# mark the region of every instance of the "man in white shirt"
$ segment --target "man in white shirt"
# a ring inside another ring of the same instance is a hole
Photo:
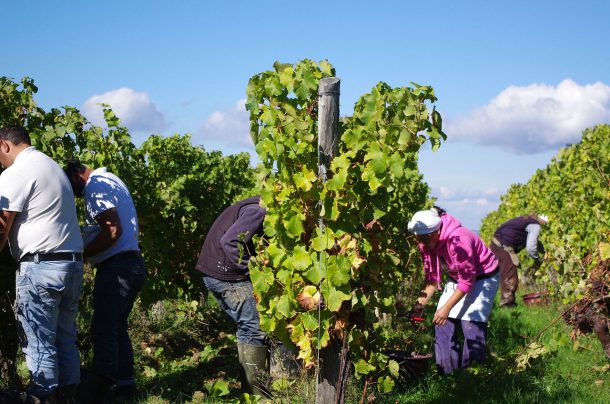
[[[64,170],[69,179],[75,196],[84,198],[86,227],[84,237],[85,245],[84,256],[97,269],[95,277],[93,296],[93,315],[91,325],[91,332],[94,350],[94,365],[93,374],[84,379],[79,395],[82,403],[92,403],[100,397],[133,395],[135,391],[134,376],[134,359],[132,345],[128,333],[128,317],[135,300],[143,285],[146,275],[145,265],[139,250],[138,239],[139,231],[136,211],[130,192],[122,180],[102,167],[94,170],[84,165],[77,160],[71,160]]]
[[[30,374],[30,383],[27,394],[22,394],[19,399],[26,402],[55,402],[57,390],[68,399],[72,397],[80,380],[80,360],[76,340],[76,319],[83,278],[83,264],[82,260],[83,244],[69,181],[64,176],[61,168],[52,159],[31,146],[29,136],[22,127],[8,127],[0,128],[0,163],[4,169],[0,177],[0,250],[9,242],[12,257],[20,264],[16,277],[16,316],[21,329],[22,347]]]

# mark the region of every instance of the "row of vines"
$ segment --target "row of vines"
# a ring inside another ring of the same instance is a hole
[[[189,136],[151,136],[138,147],[109,107],[104,108],[106,128],[94,126],[74,107],[61,107],[46,111],[33,100],[37,89],[29,77],[17,82],[5,77],[0,77],[0,125],[23,125],[31,135],[34,145],[61,164],[74,157],[93,167],[104,166],[121,177],[131,189],[141,225],[141,246],[151,275],[141,298],[145,304],[169,298],[197,299],[201,287],[192,268],[208,228],[218,214],[236,199],[258,193],[268,211],[264,224],[265,236],[259,240],[259,254],[251,263],[251,277],[258,300],[262,328],[296,349],[308,368],[316,364],[316,351],[335,343],[350,347],[357,377],[365,376],[384,393],[392,389],[399,365],[383,354],[388,331],[381,322],[382,314],[393,314],[405,282],[413,288],[420,275],[417,269],[418,253],[407,237],[407,220],[414,212],[429,204],[429,190],[417,168],[418,151],[427,142],[436,150],[445,138],[440,115],[431,105],[437,100],[431,87],[417,85],[395,88],[381,82],[356,102],[352,115],[342,117],[339,127],[340,142],[338,156],[333,159],[326,183],[317,178],[318,163],[317,140],[318,87],[320,79],[336,75],[330,63],[304,60],[294,65],[276,63],[273,69],[251,77],[247,90],[252,135],[261,164],[252,170],[247,154],[227,156],[192,145]],[[12,289],[7,279],[0,286],[3,292]],[[326,223],[323,229],[318,226],[319,217]],[[4,256],[6,266],[11,258]]]
[[[409,217],[428,203],[429,190],[417,168],[418,151],[427,141],[436,150],[445,137],[441,127],[441,117],[431,105],[436,99],[432,87],[420,86],[393,88],[381,82],[356,102],[352,115],[342,117],[339,126],[339,151],[332,161],[326,183],[317,178],[318,164],[318,83],[322,78],[336,76],[333,67],[324,60],[318,64],[305,59],[295,65],[275,63],[274,69],[254,76],[249,82],[246,107],[250,113],[251,131],[261,163],[257,170],[257,184],[268,212],[264,223],[265,237],[260,242],[259,254],[250,270],[263,330],[278,337],[286,344],[297,348],[306,366],[315,366],[318,351],[331,345],[347,347],[352,354],[356,377],[366,377],[383,392],[391,391],[399,369],[398,363],[383,354],[388,331],[381,320],[383,313],[394,314],[403,281],[416,279],[418,252],[407,240],[407,222]],[[323,218],[324,228],[318,226],[318,218]]]
[[[38,90],[32,79],[24,78],[18,82],[0,76],[0,125],[23,125],[31,135],[33,145],[63,166],[69,158],[79,158],[83,163],[93,167],[105,166],[124,180],[132,193],[139,217],[141,233],[140,237],[141,245],[153,282],[148,282],[143,297],[144,303],[171,298],[187,298],[196,299],[202,287],[193,268],[208,228],[219,213],[236,199],[252,192],[254,178],[248,153],[224,156],[218,151],[207,152],[202,146],[193,146],[189,135],[167,137],[152,135],[137,148],[134,144],[127,128],[123,126],[110,108],[104,108],[106,128],[93,125],[74,107],[51,108],[48,112],[36,104],[34,96]],[[10,289],[0,285],[1,290]]]
[[[607,245],[610,235],[610,125],[600,125],[584,131],[580,142],[562,149],[546,168],[537,171],[526,184],[513,184],[502,198],[498,210],[489,214],[482,222],[481,232],[485,240],[490,240],[496,228],[507,219],[533,212],[541,212],[549,215],[549,222],[545,225],[540,237],[547,251],[544,262],[535,275],[535,280],[540,286],[561,297],[567,303],[580,299],[586,292],[586,281],[592,269],[599,265],[602,260],[608,259]]]

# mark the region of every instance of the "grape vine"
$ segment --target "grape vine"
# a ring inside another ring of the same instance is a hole
[[[319,79],[336,75],[334,69],[327,61],[304,60],[294,64],[274,63],[274,69],[253,76],[248,83],[246,107],[250,113],[251,132],[261,163],[257,168],[257,183],[267,213],[264,225],[265,237],[260,240],[259,254],[251,264],[250,274],[258,302],[262,328],[299,349],[299,356],[307,366],[315,365],[315,351],[328,345],[331,340],[347,340],[354,359],[356,376],[371,375],[378,371],[390,371],[378,378],[380,391],[390,391],[394,382],[387,373],[397,376],[398,364],[381,353],[384,345],[381,323],[375,313],[393,313],[398,289],[402,281],[411,277],[415,268],[406,264],[419,254],[406,243],[406,224],[410,215],[428,202],[429,190],[417,168],[418,150],[427,141],[436,150],[445,138],[440,114],[430,104],[437,100],[431,87],[420,86],[393,88],[381,82],[356,102],[352,116],[341,118],[339,154],[332,160],[328,181],[323,183],[317,179],[317,93]],[[318,216],[322,217],[326,226],[323,232],[317,225]]]

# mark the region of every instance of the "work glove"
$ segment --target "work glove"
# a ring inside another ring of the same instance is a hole
[[[540,268],[540,267],[542,263],[542,259],[540,258],[536,258],[538,259],[534,259],[534,261],[531,267],[530,271],[533,273]]]
[[[544,256],[546,251],[544,246],[542,242],[539,240],[537,240],[537,250],[540,255]]]

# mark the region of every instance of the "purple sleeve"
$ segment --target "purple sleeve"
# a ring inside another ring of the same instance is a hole
[[[449,252],[452,257],[453,266],[457,271],[457,279],[458,283],[457,288],[467,294],[471,289],[476,280],[476,268],[474,242],[472,238],[465,234],[461,234],[461,235],[454,237],[450,240]]]
[[[262,227],[266,211],[257,205],[248,205],[240,210],[238,219],[233,224],[220,239],[220,244],[228,259],[234,264],[236,268],[246,271],[248,267],[248,263],[253,251],[249,251],[248,245],[251,245],[251,241],[254,235],[262,233]]]

